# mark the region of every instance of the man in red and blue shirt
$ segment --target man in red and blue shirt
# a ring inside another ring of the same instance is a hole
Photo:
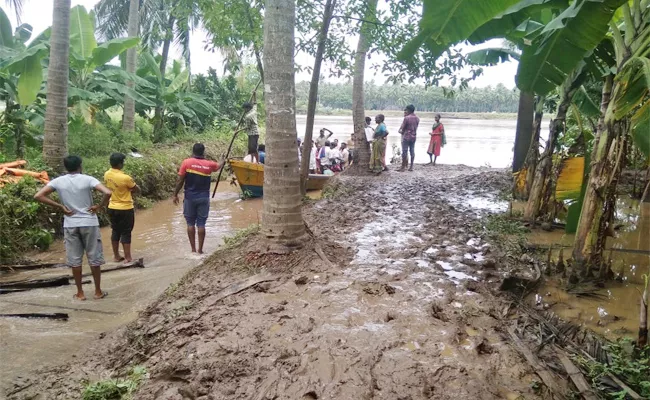
[[[173,199],[174,204],[179,204],[179,199],[178,195],[183,186],[185,186],[183,206],[183,213],[187,223],[187,232],[193,254],[197,252],[195,241],[196,232],[198,229],[198,253],[203,255],[203,246],[205,238],[205,227],[209,213],[210,203],[210,195],[211,173],[218,171],[220,167],[217,162],[205,159],[205,146],[199,142],[193,145],[193,153],[192,157],[184,160],[181,165],[179,171]]]

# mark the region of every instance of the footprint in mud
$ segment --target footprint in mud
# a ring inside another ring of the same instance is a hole
[[[396,289],[392,286],[385,283],[373,282],[365,282],[358,284],[363,292],[375,296],[380,296],[386,294],[391,295],[395,293]]]

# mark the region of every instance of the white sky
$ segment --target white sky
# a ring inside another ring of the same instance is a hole
[[[204,44],[207,34],[203,31],[196,31],[193,35],[191,42],[191,51],[192,73],[206,72],[209,67],[214,67],[220,74],[223,69],[223,61],[219,54],[204,50]],[[22,22],[31,24],[34,28],[33,37],[35,37],[52,24],[52,8],[53,0],[25,0],[25,4],[22,17]],[[495,86],[500,83],[511,89],[515,87],[514,81],[517,68],[517,62],[510,62],[493,67],[485,68],[482,76],[469,84],[473,87]],[[72,6],[84,5],[89,11],[99,0],[72,0]],[[382,75],[374,76],[374,71],[366,70],[366,80],[374,80],[381,83],[383,79]],[[296,62],[302,65],[312,64],[309,57],[298,54]],[[9,10],[3,2],[0,3],[7,13],[15,28],[16,22],[13,10]],[[306,73],[297,74],[297,81],[310,80],[310,75]],[[174,48],[174,58],[180,58],[180,52]]]

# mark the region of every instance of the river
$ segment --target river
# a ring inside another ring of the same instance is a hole
[[[475,167],[490,166],[494,168],[505,168],[511,165],[516,125],[516,120],[443,119],[447,140],[447,144],[442,150],[438,162],[442,164],[462,164]],[[328,116],[316,115],[313,135],[318,135],[319,130],[324,127],[334,132],[333,138],[337,138],[341,141],[351,141],[353,125],[351,116]],[[426,152],[428,147],[430,137],[428,133],[434,122],[433,118],[423,117],[420,121],[415,151],[416,156],[415,163],[429,163],[429,158]],[[393,146],[401,148],[398,130],[403,119],[399,117],[386,117],[385,122],[389,132],[386,157],[389,161],[393,155]],[[304,137],[306,116],[297,116],[297,129],[299,137]]]

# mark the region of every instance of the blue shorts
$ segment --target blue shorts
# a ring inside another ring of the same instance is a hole
[[[209,213],[210,203],[210,198],[203,198],[189,199],[185,198],[183,204],[183,213],[186,220],[188,226],[196,226],[201,228],[205,227]]]

